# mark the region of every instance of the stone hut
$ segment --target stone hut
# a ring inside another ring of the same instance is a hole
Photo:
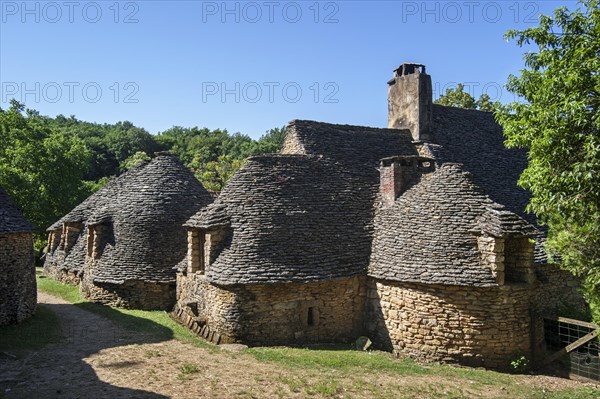
[[[46,230],[48,234],[48,245],[46,251],[44,265],[44,274],[66,284],[79,285],[86,257],[86,233],[88,220],[94,210],[100,208],[114,200],[121,182],[127,180],[129,175],[133,171],[129,171],[117,178],[112,178],[99,190],[90,196],[66,215],[52,225]]]
[[[33,246],[33,240],[32,236],[35,229],[24,217],[20,211],[13,203],[4,189],[0,186],[0,325],[19,323],[32,315],[35,311],[37,300]]]
[[[349,341],[362,333],[366,288],[365,284],[374,216],[373,204],[377,196],[379,181],[377,168],[363,168],[364,164],[376,165],[379,159],[393,153],[416,154],[409,132],[326,124],[306,121],[293,121],[289,128],[285,154],[252,157],[224,189],[217,200],[188,220],[188,257],[180,264],[178,276],[178,301],[174,312],[194,329],[216,342],[245,342],[250,344]],[[365,147],[350,145],[345,147],[339,143],[351,144],[361,140]]]
[[[527,161],[525,152],[504,149],[502,131],[490,113],[435,105],[432,101],[431,78],[421,64],[402,64],[388,83],[388,130],[308,121],[291,121],[281,154],[251,158],[227,185],[218,199],[188,220],[188,256],[178,265],[176,316],[196,332],[216,342],[244,342],[250,344],[325,342],[347,342],[362,334],[370,336],[378,347],[419,358],[495,368],[507,367],[512,358],[524,355],[534,360],[542,344],[541,314],[560,311],[561,306],[585,306],[576,279],[546,261],[540,246],[544,236],[524,210],[530,196],[517,186],[517,180]]]
[[[101,190],[90,197],[57,223],[51,227],[49,245],[53,255],[46,260],[49,270],[61,269],[69,275],[75,275],[79,281],[81,294],[86,299],[110,305],[141,309],[171,309],[175,300],[175,273],[173,269],[186,255],[186,231],[182,226],[198,209],[209,204],[212,198],[190,171],[173,156],[166,153],[159,153],[152,161],[142,163],[110,182]],[[62,223],[60,241],[56,244],[57,227]]]

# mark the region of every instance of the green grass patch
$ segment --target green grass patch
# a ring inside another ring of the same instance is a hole
[[[184,380],[189,379],[195,374],[199,373],[200,369],[198,365],[191,363],[185,363],[179,367],[179,373],[178,377],[180,380]]]
[[[62,284],[50,278],[37,274],[37,286],[39,290],[48,294],[59,297],[69,302],[74,303],[83,302],[79,294],[79,288],[76,286]]]
[[[10,352],[16,350],[28,350],[41,348],[51,343],[62,341],[62,333],[59,319],[55,313],[50,310],[48,306],[38,304],[35,314],[31,317],[19,324],[0,327],[0,352]]]
[[[214,351],[219,351],[218,347],[208,343],[197,336],[192,332],[172,319],[166,311],[155,311],[135,310],[116,308],[83,300],[79,294],[79,287],[67,285],[58,282],[50,278],[38,275],[38,290],[61,298],[84,310],[94,313],[116,322],[126,329],[140,333],[150,334],[161,339],[174,339]]]
[[[587,387],[554,391],[533,388],[520,382],[520,376],[492,371],[438,364],[424,365],[407,358],[396,358],[391,354],[383,352],[367,352],[352,350],[344,346],[320,345],[315,348],[263,347],[248,348],[246,352],[251,354],[259,361],[275,363],[291,371],[299,368],[313,371],[322,377],[334,372],[341,376],[358,376],[354,379],[360,390],[369,389],[367,381],[361,381],[359,376],[367,376],[373,373],[383,373],[400,379],[408,376],[440,378],[447,381],[461,381],[464,386],[475,392],[498,388],[504,390],[509,397],[540,399],[600,399],[600,390]],[[402,387],[403,393],[411,397],[438,398],[466,398],[471,396],[462,388],[453,388],[444,383],[440,385],[429,385],[412,388]],[[304,390],[310,395],[317,393],[325,397],[335,395],[340,389],[331,378],[322,379],[308,388],[302,379],[284,376],[279,377],[293,393]],[[374,397],[399,397],[397,392],[392,392],[389,396],[379,387],[372,386]]]

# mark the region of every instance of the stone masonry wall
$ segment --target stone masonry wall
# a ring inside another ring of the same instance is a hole
[[[196,332],[216,342],[242,342],[248,344],[287,344],[313,342],[349,342],[361,335],[362,331],[366,285],[364,277],[358,277],[300,284],[272,284],[237,286],[230,288],[222,288],[211,284],[200,274],[179,274],[178,279],[178,300],[175,311],[176,316]]]
[[[215,343],[228,343],[239,342],[238,333],[240,314],[236,306],[236,295],[234,291],[223,289],[209,283],[204,275],[200,273],[177,273],[177,300],[173,314],[185,325],[189,327],[194,332]]]
[[[11,234],[0,234],[0,325],[18,323],[32,315],[35,311],[37,300],[32,235],[28,233],[13,233]]]
[[[555,314],[560,316],[577,318],[579,314],[587,312],[588,305],[586,304],[581,291],[581,280],[573,275],[569,272],[561,269],[558,265],[550,264],[535,264],[535,271],[536,277],[539,283],[539,287],[536,291],[536,299],[541,316],[549,316]]]
[[[94,283],[84,275],[80,285],[80,292],[82,297],[87,300],[107,305],[132,309],[153,310],[171,310],[175,301],[175,283],[155,283],[139,281],[129,281],[122,284]]]
[[[62,269],[58,269],[56,266],[54,267],[49,266],[47,269],[45,264],[44,270],[44,274],[45,274],[63,284],[71,285],[75,286],[80,284],[80,278],[76,271],[71,271]]]
[[[531,288],[524,285],[489,287],[484,288],[400,283],[381,280],[371,280],[368,285],[366,334],[381,348],[429,361],[455,362],[471,366],[480,366],[492,368],[505,368],[514,357],[524,355],[531,359],[532,351],[530,304]]]

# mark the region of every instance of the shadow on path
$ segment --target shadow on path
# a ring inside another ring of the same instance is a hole
[[[171,339],[173,334],[170,330],[151,321],[120,313],[108,307],[102,308],[102,313],[106,315],[115,312],[120,324],[84,309],[90,305],[85,304],[73,305],[61,299],[39,292],[37,301],[47,307],[59,317],[64,338],[61,342],[49,345],[42,349],[30,352],[19,358],[0,356],[0,399],[22,398],[107,399],[161,399],[169,397],[142,390],[125,388],[114,386],[100,380],[92,367],[85,362],[85,358],[104,349],[133,344],[155,343]],[[116,359],[110,366],[122,368],[125,374],[132,363]],[[122,325],[141,327],[135,331],[125,329]]]

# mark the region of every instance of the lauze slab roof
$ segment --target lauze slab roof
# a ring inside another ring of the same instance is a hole
[[[221,285],[312,281],[370,273],[374,277],[416,282],[483,286],[496,284],[490,270],[481,265],[474,231],[485,230],[487,234],[518,234],[531,236],[537,231],[522,218],[529,194],[517,186],[518,176],[526,164],[525,153],[504,149],[501,130],[490,113],[437,106],[433,107],[434,139],[430,144],[413,142],[409,130],[383,129],[299,120],[292,121],[288,127],[282,155],[269,155],[250,158],[246,164],[231,180],[215,203],[197,213],[186,223],[187,227],[208,229],[226,225],[231,227],[231,236],[225,247],[206,273],[208,280]],[[432,156],[438,168],[401,196],[390,209],[380,210],[378,161],[388,156]]]
[[[17,233],[31,233],[35,231],[35,227],[28,222],[20,211],[15,205],[5,190],[0,186],[0,234]]]
[[[93,281],[119,284],[129,280],[139,280],[157,282],[172,282],[175,278],[172,268],[186,255],[186,233],[182,225],[198,209],[210,203],[212,198],[190,171],[173,156],[162,154],[151,161],[142,163],[119,177],[110,181],[105,187],[90,197],[49,229],[57,228],[64,222],[81,222],[85,226],[100,224],[110,225],[110,234],[99,258],[90,272]],[[70,257],[77,260],[73,267],[81,268],[85,260],[85,227],[74,246],[67,255],[66,260]]]

